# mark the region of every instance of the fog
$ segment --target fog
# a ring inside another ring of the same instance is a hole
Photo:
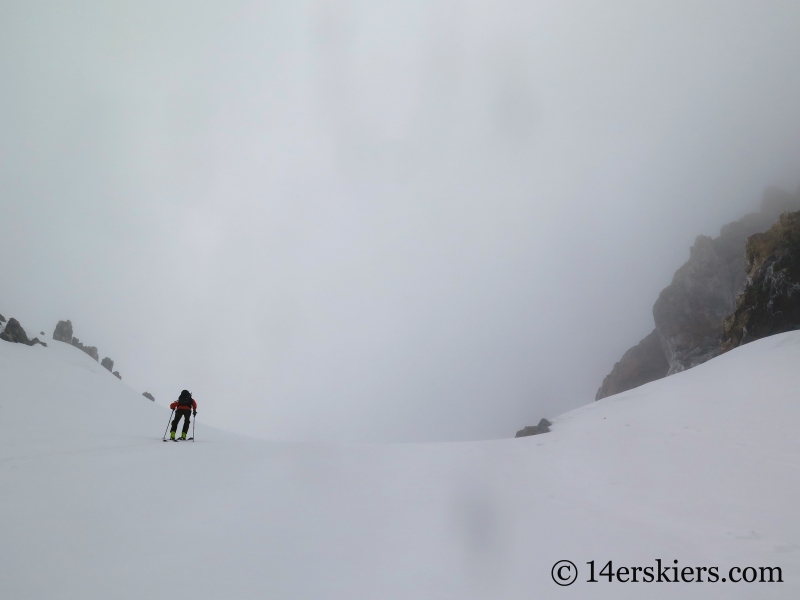
[[[125,383],[167,405],[185,387],[196,395],[200,420],[229,429],[272,439],[344,441],[439,441],[512,437],[517,429],[592,401],[601,381],[624,351],[653,329],[651,306],[699,234],[717,235],[720,226],[756,208],[766,185],[795,189],[800,181],[800,3],[785,1],[607,1],[381,2],[331,1],[23,2],[0,0],[0,314],[18,318],[31,334],[71,318],[77,337],[114,359]]]

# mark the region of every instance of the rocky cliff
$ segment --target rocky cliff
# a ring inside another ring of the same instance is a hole
[[[787,193],[776,188],[769,188],[764,194],[760,212],[749,214],[737,221],[724,226],[716,239],[700,235],[691,249],[689,260],[676,272],[670,285],[662,291],[653,308],[654,319],[669,365],[668,375],[679,372],[700,364],[719,354],[723,320],[734,310],[738,294],[742,291],[746,279],[745,246],[748,236],[765,231],[776,221],[782,212],[800,209],[800,195]]]
[[[664,352],[658,330],[654,330],[634,347],[630,348],[614,366],[610,374],[606,376],[596,395],[596,400],[628,390],[665,376],[670,368]]]
[[[744,289],[737,299],[735,310],[723,323],[723,338],[721,352],[760,338],[800,328],[800,212],[782,214],[779,221],[766,232],[750,236],[747,241],[745,254],[747,277]]]
[[[719,237],[698,236],[690,251],[689,260],[677,270],[670,284],[660,294],[653,307],[655,330],[636,346],[627,351],[604,380],[596,395],[598,399],[627,390],[671,374],[691,368],[720,354],[723,335],[723,322],[736,308],[737,298],[744,288],[747,277],[745,258],[745,247],[748,237],[768,230],[783,212],[800,210],[800,189],[795,195],[776,188],[768,188],[764,193],[759,212],[750,214],[721,228]],[[656,336],[660,341],[662,360],[656,342]],[[669,367],[663,371],[664,360]]]

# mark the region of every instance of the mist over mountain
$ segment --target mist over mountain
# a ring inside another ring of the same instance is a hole
[[[800,4],[730,0],[630,2],[602,1],[455,3],[446,0],[370,3],[329,0],[99,3],[93,0],[35,3],[10,0],[0,10],[0,203],[1,309],[32,332],[47,331],[67,316],[80,327],[79,341],[112,357],[128,383],[165,403],[186,387],[203,396],[206,417],[231,430],[282,440],[421,441],[498,438],[592,400],[600,383],[628,348],[653,330],[652,303],[683,262],[698,233],[716,238],[720,225],[740,219],[767,185],[796,190],[800,160]]]

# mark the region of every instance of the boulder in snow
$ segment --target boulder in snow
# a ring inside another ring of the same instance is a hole
[[[122,379],[120,373],[118,371],[114,371],[113,374],[116,377],[121,380]]]
[[[101,365],[109,371],[113,371],[114,361],[108,357],[106,357],[101,361]]]
[[[542,418],[539,423],[535,426],[527,426],[520,430],[516,433],[515,438],[523,437],[545,433],[550,431],[549,427],[553,424],[549,420]]]
[[[146,391],[142,394],[142,395],[152,401],[155,401],[155,399],[153,395]]]

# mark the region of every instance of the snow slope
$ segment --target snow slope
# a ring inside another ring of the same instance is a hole
[[[754,342],[688,371],[606,399],[554,419],[553,433],[521,439],[468,443],[345,446],[273,443],[220,432],[202,424],[202,393],[196,443],[161,443],[168,412],[133,391],[76,348],[52,341],[49,348],[0,343],[0,599],[233,598],[317,599],[732,598],[800,598],[800,331]],[[587,560],[623,566],[652,566],[656,558],[685,567],[781,566],[785,583],[588,583]],[[559,588],[550,578],[551,565],[562,558],[572,560],[581,572],[575,585]]]

